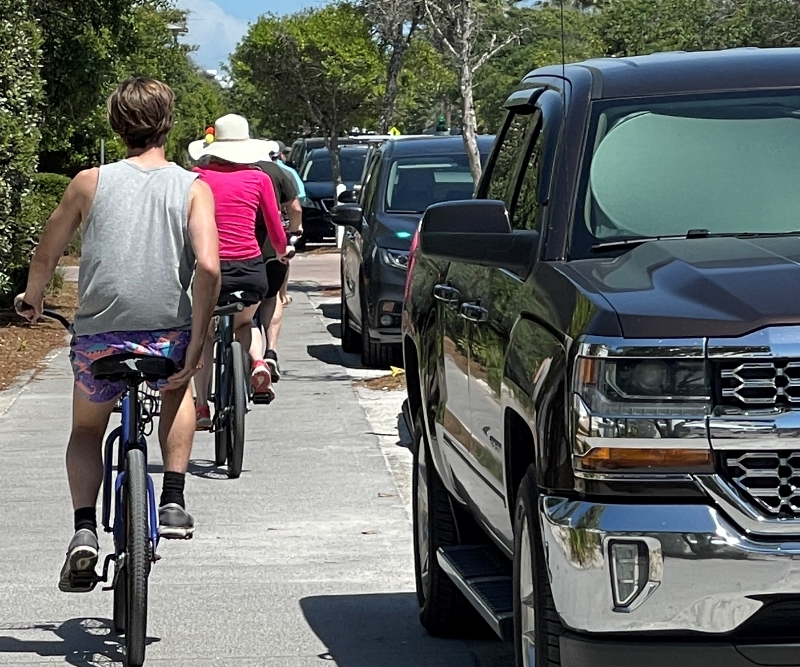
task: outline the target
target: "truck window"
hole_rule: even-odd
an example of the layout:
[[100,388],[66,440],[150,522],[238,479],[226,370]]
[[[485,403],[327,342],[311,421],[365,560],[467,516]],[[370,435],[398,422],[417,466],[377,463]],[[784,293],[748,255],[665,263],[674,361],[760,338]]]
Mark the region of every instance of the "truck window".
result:
[[[541,124],[541,112],[529,114],[515,114],[511,119],[503,136],[499,151],[492,167],[485,193],[485,198],[503,200],[512,217],[512,224],[519,229],[526,229],[527,222],[523,218],[516,222],[513,209],[519,190],[521,176],[535,181],[525,185],[526,201],[526,211],[533,213],[530,209],[529,196],[536,200],[536,182],[538,182],[538,164],[540,151],[537,147],[531,152],[527,151],[533,138],[537,133]],[[531,196],[527,195],[528,190],[532,190]]]
[[513,229],[522,230],[532,230],[537,228],[540,223],[539,211],[540,205],[537,198],[541,171],[541,160],[544,149],[544,132],[539,132],[535,141],[528,145],[529,153],[523,163],[523,169],[516,201],[512,201],[511,216],[511,224]]

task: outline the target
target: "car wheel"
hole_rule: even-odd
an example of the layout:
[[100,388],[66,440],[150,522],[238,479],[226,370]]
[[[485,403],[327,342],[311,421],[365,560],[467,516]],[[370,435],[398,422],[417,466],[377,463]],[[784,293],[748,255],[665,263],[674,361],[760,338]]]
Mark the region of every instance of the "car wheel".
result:
[[431,635],[438,637],[473,637],[478,629],[485,632],[485,622],[439,565],[437,554],[439,548],[458,544],[458,535],[448,493],[438,475],[430,458],[430,453],[424,438],[422,417],[418,413],[414,426],[414,470],[412,483],[416,590],[421,623]]
[[560,667],[560,637],[563,633],[563,626],[556,610],[545,564],[537,506],[537,493],[533,468],[529,468],[519,490],[515,512],[515,527],[514,571],[513,578],[515,649],[517,667]]
[[340,307],[341,319],[342,348],[344,352],[351,353],[358,353],[361,348],[361,339],[358,332],[352,326],[349,310],[347,306],[346,299],[344,274],[342,270],[341,283],[341,303]]
[[361,299],[361,359],[364,366],[370,368],[387,368],[392,365],[397,355],[396,349],[400,346],[385,345],[371,339],[369,332],[369,319],[368,310],[364,296],[365,289],[362,282]]

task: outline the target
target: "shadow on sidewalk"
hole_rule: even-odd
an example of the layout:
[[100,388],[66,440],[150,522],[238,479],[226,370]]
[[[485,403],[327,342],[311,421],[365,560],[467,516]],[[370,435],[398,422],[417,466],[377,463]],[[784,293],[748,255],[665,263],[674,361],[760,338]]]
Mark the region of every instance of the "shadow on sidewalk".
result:
[[325,304],[321,304],[318,308],[322,313],[323,317],[337,321],[341,319],[341,308],[340,303],[327,303]]
[[328,653],[319,655],[319,659],[331,661],[340,667],[363,667],[367,665],[380,665],[386,667],[497,667],[513,664],[512,645],[495,640],[487,625],[486,638],[475,641],[442,640],[433,638],[423,629],[418,620],[416,595],[412,593],[375,594],[309,597],[300,600],[300,606],[310,627],[328,649]]
[[360,360],[360,355],[344,353],[339,345],[328,343],[324,344],[307,345],[307,351],[310,356],[324,363],[337,366],[341,366],[351,369],[365,369]]
[[[125,664],[124,645],[113,630],[111,620],[102,618],[74,618],[61,623],[20,624],[0,624],[0,662],[6,663],[1,654],[33,654],[45,658],[63,657],[67,664],[79,667],[93,667]],[[4,631],[32,633],[50,632],[54,635],[54,639],[43,639],[22,640],[15,637],[1,636]],[[161,639],[149,636],[147,642],[148,646]]]
[[[217,480],[227,480],[228,478],[224,468],[217,467],[213,460],[199,459],[194,459],[189,462],[187,473],[194,476],[206,479]],[[147,470],[149,474],[163,474],[164,471],[162,463],[148,463]]]

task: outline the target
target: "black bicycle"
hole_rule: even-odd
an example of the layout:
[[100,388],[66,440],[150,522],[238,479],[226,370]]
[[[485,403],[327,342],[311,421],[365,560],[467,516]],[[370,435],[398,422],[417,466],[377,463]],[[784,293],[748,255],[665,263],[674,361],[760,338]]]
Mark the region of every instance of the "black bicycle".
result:
[[[152,431],[153,419],[159,408],[159,400],[146,384],[166,379],[176,372],[175,362],[167,358],[124,353],[104,357],[93,362],[90,371],[95,378],[114,382],[124,381],[126,389],[120,401],[121,425],[110,433],[105,443],[102,506],[102,523],[106,532],[113,533],[114,551],[106,557],[101,577],[93,572],[81,575],[83,586],[92,586],[99,582],[109,582],[109,573],[113,564],[113,575],[104,591],[113,591],[113,623],[116,633],[125,636],[126,664],[130,667],[142,667],[145,657],[149,576],[152,564],[158,560],[158,517],[153,480],[147,472],[147,437]],[[58,313],[45,309],[43,316],[56,320],[69,330],[71,323]],[[28,304],[22,303],[16,308],[20,312],[33,310]],[[116,475],[114,479],[114,463],[116,459]]]
[[233,315],[244,310],[244,304],[237,302],[218,307],[215,311],[216,323],[214,338],[214,368],[212,394],[215,410],[212,427],[215,437],[215,465],[220,466],[227,464],[228,477],[234,479],[241,475],[242,469],[245,439],[245,420],[249,402],[260,403],[270,403],[271,397],[252,394],[249,372],[251,362],[249,354],[234,337]]

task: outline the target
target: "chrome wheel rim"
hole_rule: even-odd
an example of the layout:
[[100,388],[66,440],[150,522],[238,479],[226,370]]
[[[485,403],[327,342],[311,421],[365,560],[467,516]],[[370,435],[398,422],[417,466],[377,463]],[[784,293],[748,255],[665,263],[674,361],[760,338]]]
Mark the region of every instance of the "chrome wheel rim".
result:
[[519,593],[520,597],[522,658],[524,667],[535,667],[536,663],[535,656],[535,630],[536,626],[534,598],[533,567],[532,561],[530,531],[527,516],[523,518],[520,551],[520,576]]
[[428,490],[427,485],[427,464],[424,444],[420,442],[418,451],[416,471],[417,479],[416,506],[416,527],[418,543],[418,554],[420,583],[423,599],[427,599],[428,595],[430,575],[429,522]]

